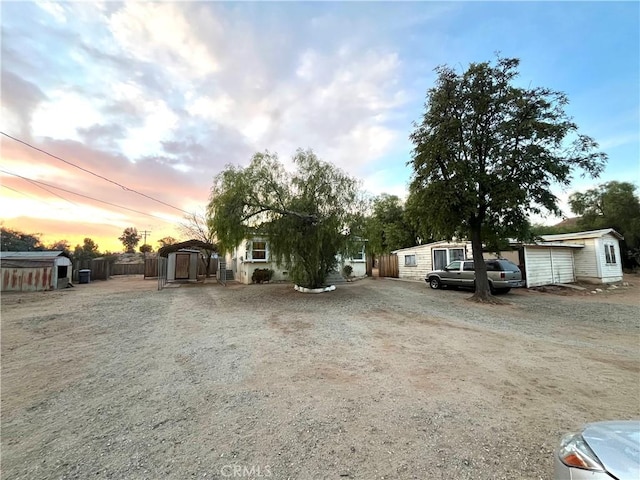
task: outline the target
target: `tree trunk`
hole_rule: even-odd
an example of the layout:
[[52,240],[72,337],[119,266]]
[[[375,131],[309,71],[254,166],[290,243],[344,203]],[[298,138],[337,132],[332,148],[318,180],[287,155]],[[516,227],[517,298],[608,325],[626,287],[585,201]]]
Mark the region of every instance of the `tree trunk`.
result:
[[471,231],[472,253],[473,254],[475,274],[475,292],[471,299],[480,302],[494,303],[495,299],[491,294],[488,279],[486,265],[483,257],[481,233],[481,225],[471,225]]

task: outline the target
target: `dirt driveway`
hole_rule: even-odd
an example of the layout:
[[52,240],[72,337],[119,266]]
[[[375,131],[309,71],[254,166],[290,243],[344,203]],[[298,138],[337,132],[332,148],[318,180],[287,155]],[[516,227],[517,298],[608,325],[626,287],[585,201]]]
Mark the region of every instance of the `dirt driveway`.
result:
[[552,452],[561,434],[590,421],[640,417],[640,324],[637,291],[589,297],[518,291],[506,296],[511,306],[491,307],[467,303],[468,292],[431,290],[421,284],[371,278],[342,286],[330,294],[306,295],[293,292],[291,285],[221,286],[213,284],[156,290],[156,282],[127,277],[49,293],[9,294],[2,296],[2,475],[3,479],[114,478],[182,479],[191,478],[359,479],[543,479],[551,475]]

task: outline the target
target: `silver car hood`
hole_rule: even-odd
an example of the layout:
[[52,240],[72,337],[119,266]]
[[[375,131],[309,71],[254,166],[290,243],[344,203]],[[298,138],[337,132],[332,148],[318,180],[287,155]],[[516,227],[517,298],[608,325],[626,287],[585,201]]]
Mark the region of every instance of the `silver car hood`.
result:
[[584,439],[599,459],[608,472],[620,480],[640,480],[640,421],[611,421],[609,422],[599,422],[588,424],[582,433]]

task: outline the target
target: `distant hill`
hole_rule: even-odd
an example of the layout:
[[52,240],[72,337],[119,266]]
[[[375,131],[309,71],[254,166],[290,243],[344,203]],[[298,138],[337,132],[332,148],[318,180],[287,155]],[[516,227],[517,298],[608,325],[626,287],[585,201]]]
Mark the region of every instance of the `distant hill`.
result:
[[556,224],[553,227],[566,229],[564,228],[577,228],[579,220],[583,217],[569,217],[571,218],[567,218]]

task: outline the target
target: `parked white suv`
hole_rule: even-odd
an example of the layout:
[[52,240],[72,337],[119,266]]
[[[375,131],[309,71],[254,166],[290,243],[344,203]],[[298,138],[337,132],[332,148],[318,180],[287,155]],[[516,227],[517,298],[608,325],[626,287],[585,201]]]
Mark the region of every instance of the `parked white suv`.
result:
[[[429,284],[432,289],[437,289],[443,286],[470,288],[475,289],[475,271],[473,259],[464,261],[456,261],[452,262],[443,269],[430,272],[426,275],[425,281]],[[521,272],[518,266],[508,260],[502,259],[494,259],[490,260],[485,260],[487,271],[490,289],[492,293],[507,293],[511,288],[524,286]]]

